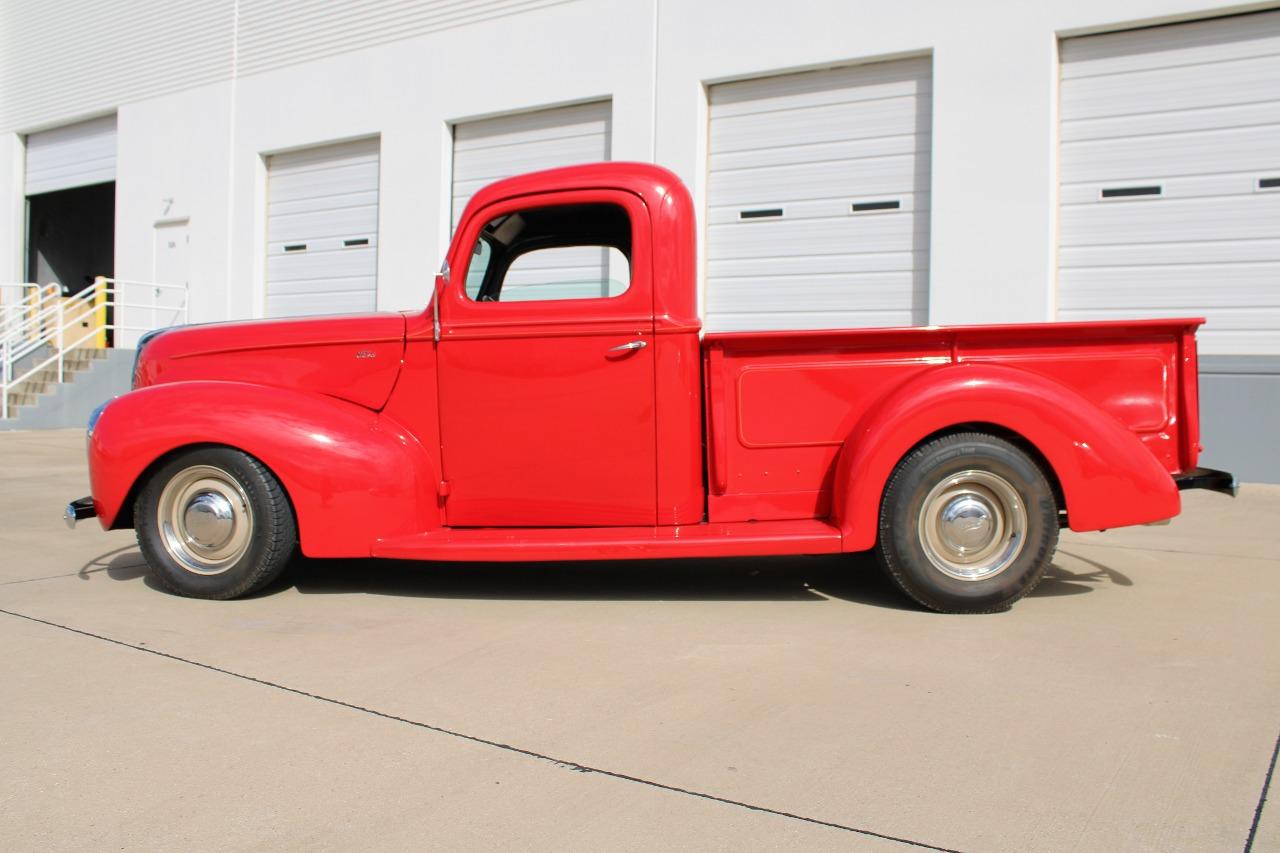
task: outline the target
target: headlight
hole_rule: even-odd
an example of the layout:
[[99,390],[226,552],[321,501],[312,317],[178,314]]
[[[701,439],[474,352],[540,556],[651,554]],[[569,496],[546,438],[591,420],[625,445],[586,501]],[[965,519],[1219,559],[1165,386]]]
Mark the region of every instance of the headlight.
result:
[[87,432],[87,438],[91,438],[94,432],[96,425],[105,409],[112,400],[108,400],[94,409],[89,418]]

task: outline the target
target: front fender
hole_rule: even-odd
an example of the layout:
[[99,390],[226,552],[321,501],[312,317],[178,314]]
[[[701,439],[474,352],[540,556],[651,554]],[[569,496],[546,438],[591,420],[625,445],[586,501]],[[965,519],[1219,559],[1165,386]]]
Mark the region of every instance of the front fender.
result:
[[1071,528],[1082,532],[1169,519],[1180,511],[1180,499],[1173,478],[1141,441],[1117,420],[1068,387],[1040,375],[1012,367],[975,363],[946,365],[914,377],[871,408],[847,439],[838,458],[832,512],[841,529],[845,551],[863,551],[875,546],[881,497],[893,468],[915,446],[930,435],[962,424],[991,424],[1020,435],[1042,453],[1062,487]]
[[412,435],[393,421],[354,404],[318,394],[238,382],[190,381],[152,386],[129,393],[112,401],[101,414],[89,442],[90,477],[95,509],[104,529],[115,525],[134,486],[152,464],[174,450],[190,445],[216,444],[234,447],[257,458],[276,475],[293,501],[303,553],[317,557],[369,556],[371,543],[379,537],[416,532],[440,525],[436,465]]

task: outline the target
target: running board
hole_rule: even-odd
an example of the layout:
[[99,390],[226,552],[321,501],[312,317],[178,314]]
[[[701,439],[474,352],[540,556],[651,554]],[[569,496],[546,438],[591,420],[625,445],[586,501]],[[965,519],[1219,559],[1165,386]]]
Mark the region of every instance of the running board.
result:
[[841,552],[840,529],[824,520],[806,519],[781,521],[714,523],[666,527],[532,528],[446,528],[405,536],[377,540],[371,551],[373,557],[414,560],[471,561],[541,561],[790,555],[799,554],[832,554]]

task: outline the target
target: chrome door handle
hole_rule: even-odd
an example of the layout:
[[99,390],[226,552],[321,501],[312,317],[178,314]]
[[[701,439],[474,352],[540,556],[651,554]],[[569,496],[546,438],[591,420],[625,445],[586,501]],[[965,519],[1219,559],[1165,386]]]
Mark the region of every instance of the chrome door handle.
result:
[[638,350],[647,347],[647,341],[641,340],[637,340],[615,346],[609,349],[608,352],[612,353]]

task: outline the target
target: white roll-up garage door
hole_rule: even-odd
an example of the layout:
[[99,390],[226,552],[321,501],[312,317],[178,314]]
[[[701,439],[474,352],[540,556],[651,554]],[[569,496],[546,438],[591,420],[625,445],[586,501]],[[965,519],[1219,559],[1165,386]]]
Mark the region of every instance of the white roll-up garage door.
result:
[[1062,45],[1061,150],[1058,316],[1062,320],[1201,315],[1209,320],[1199,336],[1201,353],[1280,355],[1280,11],[1255,14],[1064,40]]
[[307,315],[370,311],[376,308],[378,221],[379,140],[375,138],[273,155],[268,160],[268,226],[266,315],[271,316]]
[[825,328],[912,325],[927,321],[931,106],[931,62],[927,57],[763,78],[714,86],[710,92],[710,138],[706,254],[706,324],[709,329]]
[[115,181],[116,174],[116,115],[112,115],[28,135],[26,141],[25,194],[29,196],[60,190]]
[[502,178],[527,172],[575,164],[610,160],[610,124],[611,102],[601,101],[460,123],[454,126],[452,205],[452,220],[455,226],[466,203],[479,188]]

